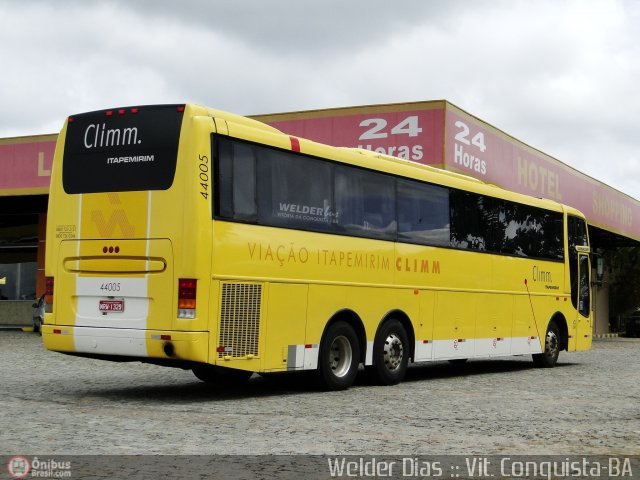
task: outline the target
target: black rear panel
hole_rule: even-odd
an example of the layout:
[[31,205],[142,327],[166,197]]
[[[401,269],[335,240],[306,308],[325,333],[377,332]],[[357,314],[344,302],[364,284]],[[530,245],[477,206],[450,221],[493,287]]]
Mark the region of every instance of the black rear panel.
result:
[[85,113],[69,117],[64,153],[62,176],[64,191],[68,194],[152,190],[166,190],[172,185],[175,173],[180,132],[185,105],[159,105],[153,106],[131,107]]

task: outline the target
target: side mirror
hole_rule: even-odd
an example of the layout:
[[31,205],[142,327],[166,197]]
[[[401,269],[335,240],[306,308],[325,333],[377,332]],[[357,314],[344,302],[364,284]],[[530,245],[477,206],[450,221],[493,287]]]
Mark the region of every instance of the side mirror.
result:
[[598,283],[603,281],[604,273],[604,259],[603,257],[599,255],[596,259],[596,275]]
[[596,273],[596,282],[593,283],[600,286],[603,284],[604,274],[604,258],[602,254],[597,252],[591,252],[592,265],[595,265]]

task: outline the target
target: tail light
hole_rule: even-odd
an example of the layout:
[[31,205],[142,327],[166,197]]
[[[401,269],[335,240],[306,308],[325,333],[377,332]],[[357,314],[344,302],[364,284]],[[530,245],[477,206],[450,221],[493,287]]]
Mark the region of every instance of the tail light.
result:
[[195,318],[196,304],[197,279],[179,279],[178,292],[178,318],[182,318],[191,319]]
[[53,305],[54,283],[54,277],[45,277],[45,304]]

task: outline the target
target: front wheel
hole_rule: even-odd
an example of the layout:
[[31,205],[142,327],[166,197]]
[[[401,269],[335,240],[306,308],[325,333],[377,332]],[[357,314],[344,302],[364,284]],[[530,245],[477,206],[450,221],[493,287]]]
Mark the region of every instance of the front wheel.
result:
[[320,348],[319,357],[318,373],[321,383],[329,390],[342,390],[347,388],[352,385],[356,377],[360,360],[360,351],[357,336],[353,328],[347,323],[343,321],[338,321],[330,326],[326,332]]
[[545,337],[545,344],[543,353],[532,355],[534,365],[538,367],[549,368],[556,366],[560,351],[560,340],[559,329],[553,320],[548,326]]
[[381,385],[394,385],[399,383],[404,377],[406,373],[410,353],[407,334],[402,324],[397,320],[390,320],[381,326],[375,338],[373,350],[373,363],[372,372],[376,381]]

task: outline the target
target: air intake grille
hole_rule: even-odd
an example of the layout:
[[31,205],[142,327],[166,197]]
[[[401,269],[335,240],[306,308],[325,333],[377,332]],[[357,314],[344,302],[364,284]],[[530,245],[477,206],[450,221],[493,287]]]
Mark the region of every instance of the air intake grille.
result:
[[225,348],[218,351],[218,359],[226,356],[237,357],[244,357],[248,355],[258,356],[261,297],[262,286],[258,284],[238,283],[240,284],[223,284],[220,317],[220,346]]

